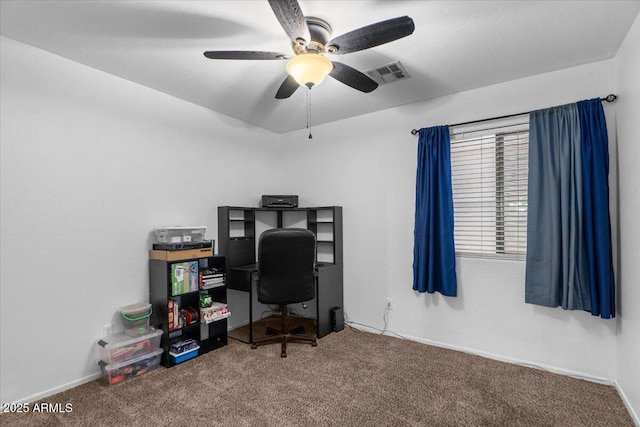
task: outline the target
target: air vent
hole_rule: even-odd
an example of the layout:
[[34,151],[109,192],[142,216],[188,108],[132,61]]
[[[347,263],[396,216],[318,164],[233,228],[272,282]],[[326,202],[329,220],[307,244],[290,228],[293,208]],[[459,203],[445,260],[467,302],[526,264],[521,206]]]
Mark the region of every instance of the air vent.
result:
[[409,78],[409,76],[404,67],[399,61],[397,61],[363,72],[375,81],[380,85],[390,83],[395,81],[402,80]]

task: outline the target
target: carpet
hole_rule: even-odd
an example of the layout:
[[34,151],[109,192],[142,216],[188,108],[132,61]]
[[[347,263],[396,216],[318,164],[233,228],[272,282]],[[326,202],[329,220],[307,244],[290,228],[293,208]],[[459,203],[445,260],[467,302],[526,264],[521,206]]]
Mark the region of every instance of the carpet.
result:
[[[267,328],[272,328],[280,331],[281,323],[281,319],[279,315],[273,315],[253,322],[253,340],[265,337],[267,336]],[[289,315],[288,323],[290,331],[295,328],[302,328],[303,332],[299,332],[305,335],[314,336],[317,334],[317,323],[315,319],[302,317],[294,315]],[[232,330],[228,332],[228,337],[245,343],[249,343],[249,326],[247,325]]]
[[378,335],[347,327],[343,331],[321,338],[317,347],[301,344],[290,344],[287,358],[280,358],[279,345],[268,345],[252,350],[249,345],[230,339],[229,345],[169,369],[163,367],[123,383],[110,386],[100,379],[46,398],[44,402],[72,405],[72,412],[62,413],[2,414],[0,424],[12,426],[291,426],[635,426],[614,387],[600,384],[388,336]]

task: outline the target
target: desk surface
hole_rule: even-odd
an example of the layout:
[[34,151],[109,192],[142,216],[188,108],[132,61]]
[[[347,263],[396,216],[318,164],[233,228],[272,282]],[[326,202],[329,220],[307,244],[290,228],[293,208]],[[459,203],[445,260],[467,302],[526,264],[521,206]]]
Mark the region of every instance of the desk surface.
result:
[[[245,272],[254,272],[258,271],[258,264],[256,263],[251,263],[253,264],[248,264],[230,267],[233,271],[234,270]],[[322,268],[326,266],[327,265],[333,265],[335,264],[317,263],[315,265],[316,270],[317,269]]]

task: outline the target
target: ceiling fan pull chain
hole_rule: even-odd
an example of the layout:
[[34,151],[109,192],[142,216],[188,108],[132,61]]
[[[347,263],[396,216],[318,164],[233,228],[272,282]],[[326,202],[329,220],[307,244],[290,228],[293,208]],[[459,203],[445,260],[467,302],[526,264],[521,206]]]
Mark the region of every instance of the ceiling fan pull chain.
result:
[[310,95],[311,87],[307,87],[307,129],[309,130],[309,134],[308,138],[311,139],[312,139],[311,129],[310,120]]

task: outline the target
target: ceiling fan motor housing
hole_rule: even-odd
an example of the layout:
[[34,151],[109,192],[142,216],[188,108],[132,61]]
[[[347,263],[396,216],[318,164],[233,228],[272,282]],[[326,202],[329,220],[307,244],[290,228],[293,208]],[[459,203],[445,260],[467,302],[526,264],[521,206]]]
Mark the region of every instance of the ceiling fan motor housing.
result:
[[[324,53],[326,44],[330,39],[332,31],[331,26],[323,19],[315,17],[305,17],[311,38],[306,47],[306,52],[312,51],[314,53]],[[297,55],[298,54],[305,51],[303,46],[301,50],[294,44],[294,49]]]

